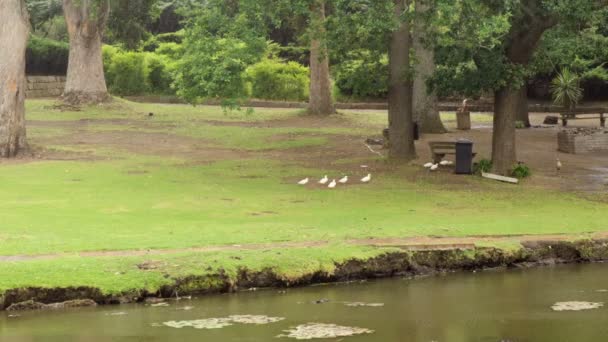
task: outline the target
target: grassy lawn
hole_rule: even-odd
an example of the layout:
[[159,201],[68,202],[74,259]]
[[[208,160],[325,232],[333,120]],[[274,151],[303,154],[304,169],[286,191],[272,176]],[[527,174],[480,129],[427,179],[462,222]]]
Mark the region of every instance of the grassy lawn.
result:
[[[344,241],[354,239],[423,236],[453,236],[568,233],[579,234],[606,230],[606,204],[561,192],[492,183],[473,177],[457,177],[446,173],[431,177],[415,166],[391,167],[361,146],[356,148],[342,142],[363,141],[366,136],[378,133],[386,118],[377,112],[348,112],[325,120],[305,117],[300,110],[258,109],[252,114],[223,112],[220,108],[128,103],[121,101],[107,107],[95,107],[79,112],[63,112],[51,108],[48,100],[27,101],[29,140],[41,157],[0,163],[0,256],[67,253],[60,257],[47,260],[0,262],[0,291],[16,287],[90,285],[111,293],[136,288],[155,289],[181,276],[224,269],[229,273],[244,265],[256,270],[273,266],[288,278],[320,269],[330,271],[333,263],[354,257],[365,258],[384,253],[383,249],[350,246]],[[158,256],[77,257],[74,252],[96,251],[163,249],[326,240],[331,246],[321,247],[204,253],[184,252]],[[336,178],[348,173],[355,181],[368,172],[359,165],[367,163],[375,176],[371,184],[353,184],[333,190],[314,185],[299,187],[294,182],[305,177],[319,178],[326,173]],[[163,266],[153,271],[140,271],[135,265],[153,259]],[[477,122],[488,123],[487,116],[478,116]],[[454,114],[445,113],[448,122]]]

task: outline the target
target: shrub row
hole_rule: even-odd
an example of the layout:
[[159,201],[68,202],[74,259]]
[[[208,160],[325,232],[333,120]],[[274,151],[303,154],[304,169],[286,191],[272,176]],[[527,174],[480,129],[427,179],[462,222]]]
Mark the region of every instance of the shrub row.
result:
[[69,44],[64,42],[57,41],[32,35],[28,42],[26,54],[26,71],[28,75],[64,75],[67,73],[67,69],[69,54]]

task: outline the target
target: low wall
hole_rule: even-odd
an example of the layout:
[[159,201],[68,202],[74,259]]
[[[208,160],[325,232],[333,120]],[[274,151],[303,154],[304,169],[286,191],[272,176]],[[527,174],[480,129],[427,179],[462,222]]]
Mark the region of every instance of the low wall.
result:
[[565,153],[575,154],[586,153],[596,151],[608,151],[608,130],[602,129],[576,128],[564,129],[558,133],[558,150]]
[[27,76],[27,84],[26,97],[29,98],[54,97],[60,96],[64,90],[66,80],[66,76]]

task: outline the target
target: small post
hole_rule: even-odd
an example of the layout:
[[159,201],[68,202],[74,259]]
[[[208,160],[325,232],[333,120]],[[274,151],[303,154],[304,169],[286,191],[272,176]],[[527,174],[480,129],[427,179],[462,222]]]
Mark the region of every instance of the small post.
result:
[[468,99],[465,99],[462,104],[462,105],[458,110],[456,114],[457,124],[457,129],[460,130],[470,130],[471,128],[471,123],[470,112],[467,105]]

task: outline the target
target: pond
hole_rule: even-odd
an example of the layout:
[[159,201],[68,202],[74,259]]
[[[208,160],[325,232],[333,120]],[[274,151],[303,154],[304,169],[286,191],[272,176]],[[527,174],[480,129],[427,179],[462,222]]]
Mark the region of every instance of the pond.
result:
[[[65,311],[16,313],[0,313],[0,341],[180,341],[297,341],[293,338],[276,336],[304,332],[303,337],[319,334],[360,333],[354,336],[335,338],[342,341],[460,342],[537,341],[605,341],[608,334],[608,264],[591,264],[548,267],[535,269],[459,273],[415,279],[396,279],[318,286],[296,289],[255,291],[168,302],[168,306],[153,306],[144,304],[100,307]],[[303,326],[308,323],[324,324]]]

